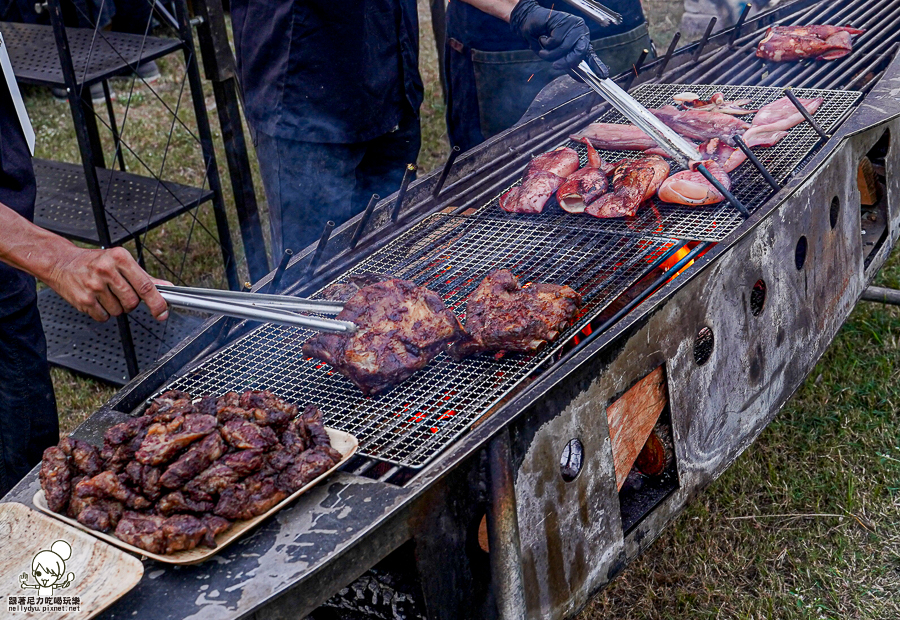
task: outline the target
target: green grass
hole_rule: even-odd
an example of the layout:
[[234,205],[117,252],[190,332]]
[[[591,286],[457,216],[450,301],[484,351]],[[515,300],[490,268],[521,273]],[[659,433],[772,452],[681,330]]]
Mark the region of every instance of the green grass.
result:
[[[725,474],[680,515],[648,550],[590,603],[580,620],[619,619],[853,619],[880,620],[900,618],[900,432],[896,408],[900,401],[900,309],[864,303],[855,310],[827,353],[787,407]],[[202,230],[190,231],[190,219],[183,216],[150,234],[147,247],[168,264],[176,266],[187,283],[220,286],[223,281],[218,248]],[[421,69],[426,86],[420,171],[429,171],[443,162],[448,148],[435,51],[425,4],[420,1]],[[153,170],[159,171],[171,118],[145,85],[136,86],[124,135]],[[53,100],[44,89],[27,89],[27,104],[39,135],[38,156],[77,162],[78,158],[68,107]],[[64,434],[72,430],[115,392],[109,387],[56,368],[53,373]],[[163,173],[168,180],[200,183],[199,151],[187,132],[175,132]],[[658,49],[664,50],[680,20],[683,4],[669,0],[644,0]],[[179,57],[162,61],[163,79],[152,86],[173,108],[177,101],[184,67]],[[900,261],[895,255],[878,279],[885,286],[900,286]],[[115,80],[117,116],[122,121],[130,80]],[[209,206],[201,208],[198,219],[210,230],[215,231]],[[155,259],[147,259],[150,270],[158,275],[170,276]],[[194,126],[185,91],[182,108],[187,126]],[[213,97],[207,92],[207,107],[216,128]],[[218,131],[214,132],[221,169],[224,158]],[[128,169],[140,171],[139,163],[129,156]],[[224,177],[226,200],[232,205],[228,180]],[[239,249],[236,221],[232,218],[235,246]],[[112,144],[107,139],[106,157],[111,162]],[[185,247],[189,255],[181,268]]]

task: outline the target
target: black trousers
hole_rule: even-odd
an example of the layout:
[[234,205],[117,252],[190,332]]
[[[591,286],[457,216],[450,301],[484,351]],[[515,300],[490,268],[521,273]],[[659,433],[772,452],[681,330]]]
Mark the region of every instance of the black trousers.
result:
[[4,495],[40,461],[43,450],[59,441],[59,428],[54,392],[47,361],[46,343],[35,299],[23,308],[0,318],[0,457],[0,496]]

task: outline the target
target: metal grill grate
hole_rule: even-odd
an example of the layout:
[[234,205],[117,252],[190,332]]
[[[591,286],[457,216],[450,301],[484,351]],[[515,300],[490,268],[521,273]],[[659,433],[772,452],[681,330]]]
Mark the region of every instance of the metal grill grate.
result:
[[668,239],[644,239],[570,226],[537,226],[525,220],[498,221],[490,217],[437,215],[426,218],[398,240],[341,276],[340,281],[355,273],[382,272],[413,281],[439,293],[449,307],[463,320],[466,298],[491,269],[508,268],[524,282],[536,281],[570,285],[584,296],[585,305],[580,320],[560,337],[556,344],[535,355],[510,355],[498,360],[487,354],[456,362],[442,354],[426,368],[387,394],[365,398],[353,384],[321,362],[304,358],[300,348],[312,332],[267,324],[200,363],[170,385],[197,395],[247,389],[269,389],[298,403],[315,403],[324,410],[327,424],[354,434],[360,439],[362,454],[406,467],[419,468],[487,412],[528,375],[550,359],[564,343],[579,332],[613,300],[646,273],[651,264],[676,243]]
[[[496,218],[528,221],[534,224],[552,224],[578,226],[591,230],[644,235],[658,235],[670,238],[719,242],[739,226],[744,218],[726,202],[708,206],[690,207],[665,203],[654,198],[651,204],[642,208],[634,218],[597,219],[587,215],[573,216],[554,206],[537,215],[509,214],[499,209],[498,196],[485,207],[488,214]],[[782,89],[765,87],[712,85],[644,84],[635,88],[630,94],[649,109],[673,103],[672,95],[686,91],[694,92],[706,99],[716,92],[722,92],[727,99],[750,98],[753,102],[749,108],[760,107],[784,96]],[[804,122],[790,130],[789,135],[771,148],[753,148],[754,153],[780,183],[784,182],[819,144],[819,137],[808,123]],[[824,97],[824,102],[813,116],[826,132],[833,130],[862,95],[852,91],[830,91],[810,89],[795,89],[796,95],[801,98]],[[732,193],[752,212],[763,204],[772,191],[761,175],[748,160],[731,173]],[[641,153],[634,151],[599,151],[605,161],[614,162],[624,158],[637,159]],[[615,110],[608,110],[596,122],[627,123],[623,116]],[[566,145],[579,151],[583,165],[586,161],[586,146],[570,140]],[[740,117],[750,123],[753,115]],[[682,168],[673,164],[673,172]]]

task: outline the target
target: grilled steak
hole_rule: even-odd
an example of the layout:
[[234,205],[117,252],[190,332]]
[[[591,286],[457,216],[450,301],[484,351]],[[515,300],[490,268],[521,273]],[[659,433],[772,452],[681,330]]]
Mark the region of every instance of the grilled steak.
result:
[[425,366],[448,344],[457,340],[464,333],[456,317],[445,306],[437,294],[411,282],[398,279],[389,280],[366,286],[351,297],[336,318],[355,323],[359,329],[354,334],[318,334],[303,345],[304,355],[324,361],[349,379],[366,394],[378,394],[403,381]]
[[551,284],[535,283],[522,288],[515,276],[506,269],[491,271],[470,296],[467,302],[466,321],[467,339],[456,344],[452,349],[453,357],[460,358],[486,351],[531,352],[554,340],[574,319],[581,304],[581,296],[570,287]]

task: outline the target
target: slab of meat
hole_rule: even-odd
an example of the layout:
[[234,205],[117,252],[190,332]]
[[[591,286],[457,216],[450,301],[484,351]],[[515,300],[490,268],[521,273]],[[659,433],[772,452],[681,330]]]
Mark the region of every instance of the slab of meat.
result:
[[101,472],[103,468],[103,462],[98,449],[94,446],[84,441],[71,437],[66,437],[59,441],[58,447],[64,451],[66,455],[72,457],[72,463],[79,474],[89,476],[93,476]]
[[646,150],[657,146],[656,142],[642,130],[634,125],[626,124],[602,123],[592,123],[585,129],[569,137],[573,140],[580,141],[586,139],[596,148],[606,150]]
[[225,452],[227,446],[219,433],[211,433],[193,445],[166,469],[159,479],[160,485],[169,489],[177,489],[206,469]]
[[652,197],[669,174],[670,166],[663,158],[655,155],[649,155],[634,161],[623,161],[616,169],[613,176],[613,191],[602,196],[586,207],[585,212],[598,218],[609,218],[635,215],[641,205]]
[[852,51],[851,35],[863,34],[865,30],[846,27],[840,27],[825,25],[814,25],[810,26],[776,26],[769,28],[757,47],[756,56],[774,62],[794,61],[803,59],[832,60],[845,56]]
[[322,448],[316,447],[301,454],[277,476],[276,483],[277,488],[285,493],[290,494],[298,490],[333,467],[337,462]]
[[507,269],[491,271],[468,298],[466,312],[466,327],[468,338],[454,346],[452,353],[458,359],[486,351],[505,352],[532,352],[555,340],[558,335],[573,322],[581,305],[581,296],[570,287],[544,283],[535,283],[522,287],[516,277]]
[[391,276],[385,274],[365,272],[367,273],[351,275],[346,283],[334,283],[326,287],[322,292],[322,296],[325,300],[346,302],[362,288],[375,283],[391,279]]
[[[715,204],[724,200],[724,196],[699,172],[691,170],[684,170],[669,177],[663,182],[658,191],[658,197],[665,202],[694,206]],[[730,178],[725,170],[714,160],[707,160],[702,162],[716,179],[721,182],[726,190],[730,190],[731,186]]]
[[366,394],[378,394],[405,380],[418,370],[424,367],[448,345],[464,335],[462,328],[454,314],[448,310],[437,293],[398,278],[363,287],[348,301],[336,319],[354,322],[359,330],[352,334],[319,334],[303,344],[303,354],[324,361],[350,380]]
[[749,124],[731,115],[701,110],[679,110],[673,106],[667,105],[655,110],[650,111],[662,121],[662,122],[681,135],[694,140],[703,141],[716,137],[729,143],[735,135],[740,135],[749,128]]
[[39,476],[40,482],[49,508],[55,512],[64,512],[71,496],[73,472],[70,466],[70,459],[59,446],[51,446],[44,450]]
[[119,472],[131,461],[146,435],[149,428],[153,423],[153,418],[148,416],[141,416],[110,427],[104,434],[104,445],[100,453],[104,463],[104,468]]
[[141,494],[151,500],[157,500],[162,491],[162,486],[160,481],[163,471],[161,468],[142,464],[137,461],[131,461],[125,466],[124,473],[133,488],[140,490]]
[[164,521],[162,526],[165,542],[165,553],[170,554],[179,551],[194,549],[205,539],[207,528],[203,521],[191,515],[174,515]]
[[162,528],[165,518],[161,516],[144,514],[133,512],[125,512],[115,529],[116,537],[127,543],[150,552],[160,554],[165,551],[165,535]]
[[131,509],[138,510],[150,507],[150,501],[146,498],[128,488],[116,474],[111,471],[105,471],[93,477],[83,479],[74,487],[74,494],[79,497],[95,497],[103,499],[112,499],[122,502]]
[[267,475],[263,472],[257,472],[240,483],[232,484],[222,492],[214,511],[216,515],[230,520],[249,519],[264,513],[287,496],[285,492],[277,488],[275,476]]
[[183,416],[177,416],[167,423],[155,423],[148,429],[147,434],[134,456],[141,464],[157,466],[168,462],[189,445],[216,430],[217,426],[217,418],[211,415],[197,414],[188,414]]
[[499,206],[507,212],[536,214],[542,211],[549,199],[568,176],[578,169],[580,162],[577,152],[569,148],[563,148],[546,153],[534,158],[528,165],[521,185],[510,189],[500,197]]
[[186,513],[203,514],[211,512],[215,506],[214,502],[207,500],[196,500],[186,496],[182,491],[174,491],[161,497],[156,504],[156,510],[161,514],[166,515]]
[[[764,128],[769,131],[786,131],[801,123],[805,120],[802,114],[786,96],[764,106],[758,111],[752,122],[753,128]],[[810,115],[814,115],[824,100],[822,97],[807,99],[797,98]]]

